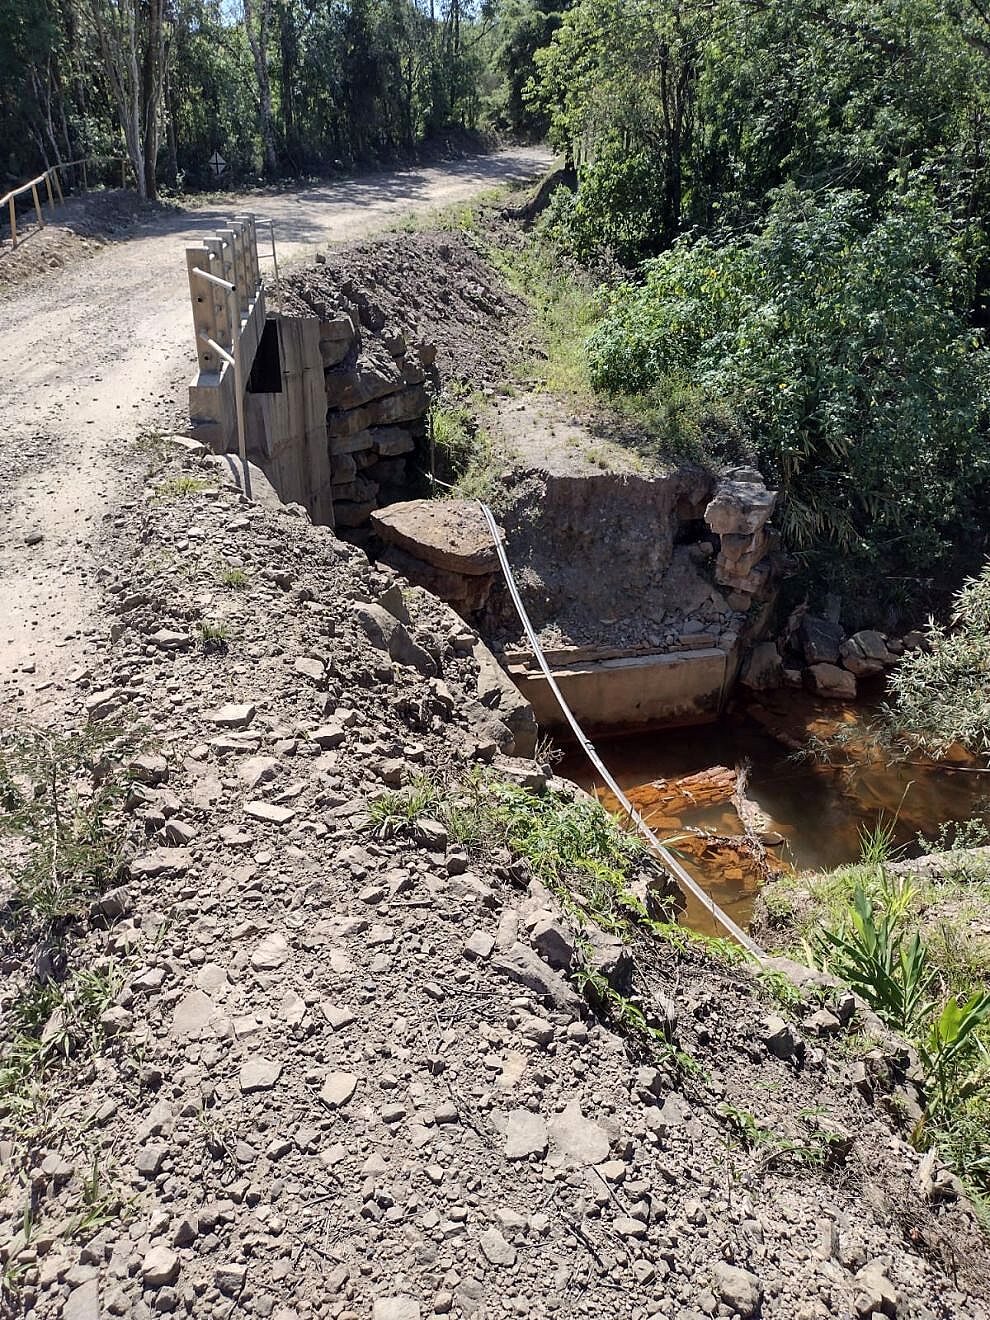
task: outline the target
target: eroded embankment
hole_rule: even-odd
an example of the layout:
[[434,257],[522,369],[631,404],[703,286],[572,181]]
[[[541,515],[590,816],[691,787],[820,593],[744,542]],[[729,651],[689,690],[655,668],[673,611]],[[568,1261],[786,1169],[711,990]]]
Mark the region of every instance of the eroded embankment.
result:
[[[624,915],[610,870],[552,869],[566,839],[547,849],[539,826],[524,857],[515,842],[531,807],[502,835],[493,713],[475,704],[481,671],[465,626],[437,603],[294,513],[244,504],[205,461],[186,457],[155,476],[156,495],[130,522],[133,553],[108,581],[107,650],[79,680],[71,721],[103,743],[95,778],[131,783],[106,825],[126,842],[126,864],[58,926],[67,961],[44,1002],[79,1007],[59,1037],[70,1049],[5,1074],[2,1251],[14,1308],[37,1317],[170,1314],[317,1317],[468,1315],[825,1315],[981,1316],[989,1260],[964,1201],[931,1199],[932,1185],[898,1125],[904,1059],[872,1018],[844,996],[825,990],[842,1030],[819,1038],[810,1005],[789,994],[782,1009],[754,970],[663,926],[652,931]],[[6,938],[5,1023],[38,994],[31,948]],[[849,1080],[860,1041],[879,1039],[892,1089],[865,1098]],[[121,728],[146,741],[128,776]],[[96,971],[107,990],[82,1002],[79,977]],[[639,862],[612,858],[631,886],[646,878]],[[538,789],[546,776],[531,764],[514,769]],[[73,783],[85,800],[94,777],[80,770]],[[572,820],[562,797],[547,818]]]

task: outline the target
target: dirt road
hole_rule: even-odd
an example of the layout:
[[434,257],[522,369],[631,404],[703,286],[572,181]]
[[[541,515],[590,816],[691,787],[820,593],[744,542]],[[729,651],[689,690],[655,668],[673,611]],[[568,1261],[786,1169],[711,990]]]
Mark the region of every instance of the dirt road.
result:
[[281,262],[288,265],[321,244],[356,237],[418,212],[464,200],[497,184],[537,174],[549,164],[550,154],[539,148],[519,148],[469,160],[368,176],[263,196],[232,196],[223,203],[155,216],[100,253],[0,297],[0,472],[0,519],[0,723],[26,714],[39,719],[57,702],[68,675],[105,641],[106,627],[95,622],[101,553],[125,504],[142,500],[140,436],[185,428],[185,387],[193,371],[194,355],[183,245],[215,229],[228,214],[250,209],[275,221]]

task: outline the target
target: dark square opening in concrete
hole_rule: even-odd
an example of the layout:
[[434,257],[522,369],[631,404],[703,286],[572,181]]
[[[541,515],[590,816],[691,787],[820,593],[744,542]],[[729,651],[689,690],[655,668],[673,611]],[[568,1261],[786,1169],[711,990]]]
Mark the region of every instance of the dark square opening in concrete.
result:
[[246,388],[248,393],[282,394],[282,368],[277,319],[271,318],[266,321],[251,370]]

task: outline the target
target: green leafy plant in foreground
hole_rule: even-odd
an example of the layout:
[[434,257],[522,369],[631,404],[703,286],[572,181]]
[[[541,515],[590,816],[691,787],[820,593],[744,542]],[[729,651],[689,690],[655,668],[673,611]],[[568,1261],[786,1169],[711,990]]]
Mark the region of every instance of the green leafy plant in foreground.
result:
[[990,991],[983,987],[966,992],[955,985],[947,995],[921,930],[910,926],[915,890],[909,881],[891,882],[881,871],[876,897],[868,893],[861,878],[856,881],[851,904],[838,924],[824,927],[808,944],[809,959],[842,979],[867,1002],[890,1027],[903,1035],[916,1046],[925,1074],[926,1112],[913,1133],[914,1142],[924,1148],[935,1147],[979,1196],[990,1193],[990,1105],[986,1089],[990,1078],[990,1053],[986,1030],[990,1021]]
[[905,896],[906,885],[896,892],[887,889],[888,902],[880,910],[861,884],[857,883],[846,927],[837,931],[826,927],[821,931],[815,946],[816,961],[827,963],[832,971],[866,999],[893,1029],[910,1034],[932,1010],[930,997],[937,979],[928,964],[920,933],[915,931],[909,937],[903,928],[903,916],[908,900]]

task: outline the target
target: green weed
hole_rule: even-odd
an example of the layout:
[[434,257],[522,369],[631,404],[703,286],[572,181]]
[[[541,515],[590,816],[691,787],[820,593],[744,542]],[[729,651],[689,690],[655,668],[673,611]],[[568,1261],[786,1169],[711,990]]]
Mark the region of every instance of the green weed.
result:
[[221,585],[237,590],[245,589],[250,581],[250,575],[245,569],[238,567],[226,567],[219,572],[218,579]]
[[809,1109],[799,1111],[794,1117],[805,1125],[806,1131],[797,1136],[788,1136],[761,1123],[751,1112],[727,1102],[719,1106],[718,1112],[725,1121],[731,1133],[745,1151],[758,1153],[765,1169],[782,1166],[824,1168],[840,1157],[847,1145],[847,1138],[820,1126],[818,1110]]
[[188,498],[202,493],[210,488],[211,483],[204,479],[182,474],[164,479],[154,489],[153,499],[155,503],[164,503],[174,499]]
[[225,623],[204,620],[199,623],[200,643],[202,649],[205,654],[223,654],[229,649],[230,635],[230,629]]
[[68,920],[83,915],[92,896],[111,885],[119,870],[121,842],[111,814],[120,806],[124,786],[103,753],[107,735],[79,734],[63,737],[43,731],[12,731],[0,738],[0,843],[13,884],[10,908],[14,937],[40,939]]
[[803,1005],[804,1001],[801,991],[784,973],[775,969],[763,967],[757,972],[757,981],[773,1000],[788,1010],[797,1010]]

